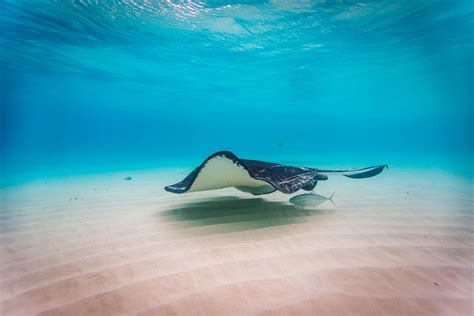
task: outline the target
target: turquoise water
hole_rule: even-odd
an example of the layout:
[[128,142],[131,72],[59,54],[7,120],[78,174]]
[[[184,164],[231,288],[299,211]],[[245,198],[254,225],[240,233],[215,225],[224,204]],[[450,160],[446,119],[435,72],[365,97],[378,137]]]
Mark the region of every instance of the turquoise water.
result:
[[474,6],[471,1],[312,1],[298,0],[238,1],[76,0],[50,1],[2,0],[0,4],[0,85],[1,121],[0,138],[2,183],[12,183],[56,175],[69,175],[114,170],[194,165],[216,150],[231,150],[240,157],[294,163],[311,163],[314,167],[384,164],[413,167],[446,168],[470,174],[473,151],[473,56]]

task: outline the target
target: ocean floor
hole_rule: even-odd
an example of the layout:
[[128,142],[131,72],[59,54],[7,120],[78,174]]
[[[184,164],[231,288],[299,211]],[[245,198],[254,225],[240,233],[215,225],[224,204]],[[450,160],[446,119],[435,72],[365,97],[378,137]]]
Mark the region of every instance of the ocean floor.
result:
[[473,315],[473,244],[473,180],[437,170],[391,168],[377,177],[361,180],[336,177],[318,184],[316,192],[326,196],[335,191],[336,208],[329,202],[314,210],[300,208],[289,203],[290,196],[278,193],[257,197],[232,189],[178,195],[165,192],[162,188],[181,179],[189,170],[169,169],[114,173],[46,179],[0,189],[0,311],[2,315],[42,314],[47,315],[177,314],[198,315],[266,314],[371,315]]

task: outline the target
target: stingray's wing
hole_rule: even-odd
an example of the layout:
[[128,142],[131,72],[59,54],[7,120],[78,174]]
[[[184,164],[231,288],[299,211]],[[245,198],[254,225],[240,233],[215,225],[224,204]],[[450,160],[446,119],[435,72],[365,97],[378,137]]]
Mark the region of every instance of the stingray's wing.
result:
[[227,151],[222,151],[209,156],[202,164],[195,169],[184,179],[176,184],[165,187],[166,191],[177,193],[193,192],[231,187],[235,187],[239,190],[257,195],[271,193],[277,190],[286,193],[293,193],[302,188],[311,190],[316,184],[316,180],[324,180],[328,177],[319,174],[318,170],[311,168],[288,166],[268,162],[240,159],[232,153]]
[[378,165],[380,166],[375,166],[358,169],[346,170],[322,170],[318,169],[319,173],[327,176],[330,175],[334,174],[338,174],[351,178],[359,179],[372,177],[377,175],[382,172],[385,168],[388,168],[388,165]]

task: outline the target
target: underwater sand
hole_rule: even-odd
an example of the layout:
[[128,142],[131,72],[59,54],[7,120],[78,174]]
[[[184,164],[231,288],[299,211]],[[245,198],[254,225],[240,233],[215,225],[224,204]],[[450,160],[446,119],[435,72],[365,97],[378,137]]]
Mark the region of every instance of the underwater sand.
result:
[[473,213],[472,180],[434,170],[414,170],[391,168],[378,177],[362,180],[335,177],[317,186],[317,192],[326,195],[335,191],[336,209],[329,202],[316,210],[301,209],[288,203],[289,196],[277,193],[258,198],[232,189],[180,195],[163,192],[163,186],[180,180],[186,170],[160,170],[107,174],[44,180],[1,189],[0,311],[2,315],[42,314],[47,315],[141,314],[146,315],[177,313],[191,315],[228,314],[345,314],[468,315],[473,312]]

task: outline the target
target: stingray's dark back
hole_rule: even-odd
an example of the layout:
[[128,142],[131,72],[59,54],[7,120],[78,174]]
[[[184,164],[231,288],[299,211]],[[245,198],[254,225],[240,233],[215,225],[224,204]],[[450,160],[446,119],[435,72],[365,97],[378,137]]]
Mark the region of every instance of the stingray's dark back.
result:
[[316,185],[316,181],[321,180],[326,180],[328,177],[318,173],[317,169],[304,167],[291,166],[253,160],[241,159],[242,166],[245,166],[251,176],[256,179],[265,181],[273,186],[275,189],[284,193],[293,193],[308,185],[310,186],[305,188],[311,190]]

